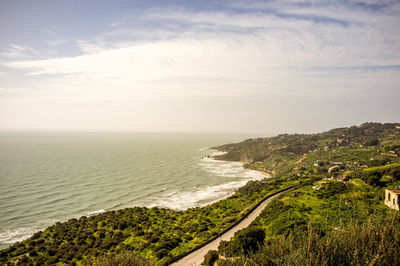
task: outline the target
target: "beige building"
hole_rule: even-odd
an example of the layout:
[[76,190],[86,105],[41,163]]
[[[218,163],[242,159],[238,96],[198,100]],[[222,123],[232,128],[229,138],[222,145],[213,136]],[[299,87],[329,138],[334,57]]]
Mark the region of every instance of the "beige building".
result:
[[394,189],[388,190],[390,189],[385,189],[385,205],[386,205],[391,208],[395,209],[399,211],[400,209],[400,189]]

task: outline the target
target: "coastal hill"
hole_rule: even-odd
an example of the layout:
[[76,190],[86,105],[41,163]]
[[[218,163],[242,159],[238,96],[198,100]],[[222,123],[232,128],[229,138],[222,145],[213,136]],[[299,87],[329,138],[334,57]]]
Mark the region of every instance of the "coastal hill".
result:
[[[291,171],[296,164],[296,167],[308,166],[310,162],[315,158],[320,161],[346,161],[353,159],[360,163],[370,166],[382,165],[388,163],[397,161],[396,157],[400,152],[399,133],[400,135],[400,124],[392,123],[383,124],[377,123],[365,123],[359,126],[333,129],[326,132],[314,134],[282,134],[275,137],[250,139],[244,141],[240,143],[223,145],[214,148],[228,153],[218,157],[220,160],[242,161],[247,163],[246,167],[270,172],[273,174],[284,171]],[[362,153],[363,157],[358,157]]]
[[240,143],[223,145],[214,148],[226,152],[217,159],[246,162],[244,167],[268,173],[271,177],[260,181],[251,181],[232,196],[208,206],[181,211],[159,208],[131,208],[113,211],[56,224],[0,252],[0,264],[69,265],[112,265],[123,263],[134,265],[159,265],[168,263],[174,258],[215,236],[235,223],[262,199],[283,189],[294,187],[291,191],[272,201],[249,227],[237,232],[231,241],[222,241],[217,251],[210,251],[205,258],[205,263],[210,266],[215,262],[226,265],[278,265],[282,264],[309,265],[365,264],[400,265],[400,246],[399,213],[384,204],[384,189],[400,187],[400,123],[366,123],[359,126],[335,129],[319,134],[285,134],[267,138],[248,139]]

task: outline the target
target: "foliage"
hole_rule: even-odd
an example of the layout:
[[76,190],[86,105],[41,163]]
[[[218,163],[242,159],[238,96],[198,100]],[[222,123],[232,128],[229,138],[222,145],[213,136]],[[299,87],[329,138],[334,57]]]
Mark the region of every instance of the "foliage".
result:
[[83,263],[88,265],[103,266],[148,266],[155,265],[154,261],[147,260],[143,258],[128,252],[125,252],[127,253],[114,255],[114,254],[98,258],[93,261],[94,260],[84,261]]
[[394,163],[399,162],[398,156],[400,155],[400,138],[399,131],[396,127],[400,125],[395,123],[388,123],[384,124],[376,123],[365,123],[359,126],[354,126],[347,128],[337,128],[326,132],[315,134],[282,134],[275,137],[249,139],[237,144],[228,144],[216,147],[214,148],[228,152],[218,158],[225,160],[233,160],[246,162],[248,168],[260,170],[275,174],[279,173],[282,174],[287,173],[318,161],[329,164],[332,161],[346,161],[350,162],[357,161],[362,164],[366,163],[379,162]]
[[[229,158],[231,152],[235,152],[236,156],[242,151],[248,163],[247,168],[272,172],[282,180],[297,179],[302,187],[269,204],[255,221],[249,226],[265,230],[266,240],[260,251],[252,252],[250,256],[242,251],[240,256],[229,251],[231,246],[238,246],[237,239],[221,243],[219,253],[234,257],[223,262],[223,265],[348,265],[354,264],[359,265],[398,265],[400,256],[399,245],[399,215],[383,205],[383,191],[385,187],[395,187],[399,185],[400,162],[399,155],[400,134],[396,124],[382,124],[369,123],[346,129],[336,129],[324,133],[311,135],[283,135],[273,138],[250,140],[234,145],[225,146],[227,153],[224,158]],[[270,153],[261,161],[255,162],[250,158],[261,151],[261,145],[266,145]],[[287,140],[302,151],[296,154],[295,149],[288,149],[285,144]],[[301,150],[305,143],[316,148],[308,151]],[[287,163],[284,167],[280,161]]]
[[316,193],[318,198],[320,199],[325,198],[336,196],[339,194],[345,193],[347,191],[347,187],[345,183],[341,182],[330,181],[323,184]]
[[[43,231],[35,234],[27,240],[18,243],[0,252],[0,263],[14,261],[20,264],[24,264],[22,258],[27,264],[31,263],[44,264],[65,263],[72,264],[91,260],[110,254],[116,254],[130,252],[148,259],[154,259],[161,263],[190,249],[214,236],[232,224],[261,199],[274,191],[291,185],[293,181],[276,182],[275,179],[251,182],[242,188],[243,194],[239,192],[224,200],[202,208],[192,208],[185,211],[176,211],[168,209],[138,207],[112,211],[89,217],[84,216],[79,219],[72,219],[63,223],[59,222]],[[252,190],[252,193],[245,192]]]
[[398,226],[400,220],[398,215],[386,217],[378,215],[374,215],[365,220],[352,220],[347,223],[343,223],[334,230],[329,231],[326,235],[321,234],[319,229],[310,224],[306,233],[295,231],[286,237],[280,236],[269,241],[263,245],[259,251],[251,254],[251,256],[244,256],[226,261],[224,265],[332,265],[400,265],[400,230]]
[[217,251],[215,250],[211,250],[205,255],[204,260],[204,264],[207,266],[213,266],[216,261],[218,260],[219,256]]
[[[269,138],[249,139],[237,144],[228,144],[216,148],[228,152],[219,159],[230,160],[240,160],[246,163],[245,167],[270,173],[272,178],[259,181],[251,181],[230,197],[208,206],[180,211],[157,208],[133,208],[111,211],[95,216],[83,217],[54,225],[24,241],[19,242],[0,252],[0,264],[40,265],[69,264],[100,264],[113,265],[118,262],[162,264],[172,258],[190,250],[233,224],[265,196],[295,184],[301,187],[270,203],[250,227],[238,232],[230,242],[222,241],[219,250],[220,254],[235,256],[235,260],[229,260],[223,263],[260,264],[264,265],[287,264],[303,265],[308,264],[389,264],[398,264],[399,234],[395,226],[399,219],[396,214],[392,224],[384,218],[391,211],[382,204],[384,195],[383,190],[388,187],[394,188],[400,184],[400,135],[399,124],[366,123],[359,126],[335,129],[317,134],[284,134]],[[207,258],[210,263],[216,256],[210,253]],[[265,237],[265,244],[258,250]],[[356,235],[357,229],[362,234]]]
[[369,168],[363,169],[363,171],[377,175],[383,176],[384,175],[389,175],[394,178],[397,179],[400,177],[400,163],[393,163],[391,164],[387,164]]
[[265,237],[265,232],[263,229],[255,227],[249,227],[236,232],[232,240],[226,243],[221,241],[222,245],[218,249],[223,255],[228,256],[235,256],[241,254],[248,254],[257,251],[259,247],[263,242]]

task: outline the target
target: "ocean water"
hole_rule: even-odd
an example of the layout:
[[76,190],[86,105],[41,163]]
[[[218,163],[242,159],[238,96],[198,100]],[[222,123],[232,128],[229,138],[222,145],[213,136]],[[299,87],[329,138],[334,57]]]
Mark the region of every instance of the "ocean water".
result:
[[122,208],[137,206],[158,206],[181,210],[197,206],[202,206],[222,198],[250,180],[265,178],[259,172],[242,169],[242,163],[218,161],[204,156],[218,153],[206,147],[241,141],[247,136],[148,134],[63,134],[59,133],[37,134],[0,134],[0,248],[4,248],[13,243],[24,239],[56,222]]

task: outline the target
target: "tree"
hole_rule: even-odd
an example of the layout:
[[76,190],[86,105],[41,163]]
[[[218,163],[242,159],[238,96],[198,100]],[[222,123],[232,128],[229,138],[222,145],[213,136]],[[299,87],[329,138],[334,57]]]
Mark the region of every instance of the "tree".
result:
[[217,259],[218,261],[219,256],[217,251],[215,250],[211,250],[205,255],[204,260],[204,264],[208,266],[213,266],[216,261]]
[[263,242],[265,238],[265,232],[263,229],[255,227],[249,227],[236,232],[232,240],[226,243],[222,241],[218,249],[222,253],[228,256],[234,256],[242,254],[248,255],[249,253],[257,251]]

